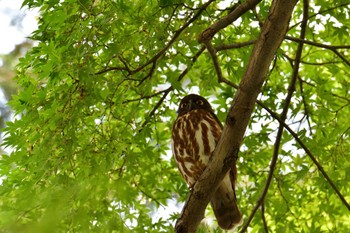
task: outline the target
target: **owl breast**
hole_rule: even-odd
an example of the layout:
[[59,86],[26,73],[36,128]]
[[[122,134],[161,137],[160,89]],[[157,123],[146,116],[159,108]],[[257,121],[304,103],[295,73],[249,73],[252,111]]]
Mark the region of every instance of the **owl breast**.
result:
[[201,109],[197,109],[189,112],[178,117],[173,125],[172,136],[173,143],[172,146],[174,157],[180,172],[191,189],[196,181],[203,172],[220,137],[221,133],[221,126],[210,112]]

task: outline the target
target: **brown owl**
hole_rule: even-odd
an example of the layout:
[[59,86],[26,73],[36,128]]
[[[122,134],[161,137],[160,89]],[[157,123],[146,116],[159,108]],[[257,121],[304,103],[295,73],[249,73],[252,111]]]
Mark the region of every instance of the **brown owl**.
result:
[[[189,187],[192,188],[199,177],[205,169],[212,154],[221,135],[222,129],[222,124],[221,124],[207,100],[198,95],[190,94],[182,99],[178,111],[178,116],[173,126],[172,132],[173,148],[173,153],[179,170]],[[227,173],[211,199],[211,205],[219,225],[223,229],[231,229],[236,226],[241,222],[242,216],[238,208],[235,192],[236,173],[236,166],[234,163],[231,168]]]

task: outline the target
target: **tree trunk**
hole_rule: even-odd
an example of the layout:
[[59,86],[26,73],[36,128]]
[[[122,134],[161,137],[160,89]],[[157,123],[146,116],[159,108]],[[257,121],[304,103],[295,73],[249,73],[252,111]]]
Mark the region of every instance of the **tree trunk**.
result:
[[175,232],[179,233],[196,232],[198,225],[203,218],[205,209],[218,185],[231,166],[236,161],[241,143],[256,101],[258,95],[265,79],[270,64],[286,33],[291,15],[297,0],[274,0],[267,18],[263,26],[258,40],[256,43],[245,73],[242,79],[228,114],[221,138],[214,152],[213,158],[201,176],[197,181],[183,209],[182,213],[175,226]]

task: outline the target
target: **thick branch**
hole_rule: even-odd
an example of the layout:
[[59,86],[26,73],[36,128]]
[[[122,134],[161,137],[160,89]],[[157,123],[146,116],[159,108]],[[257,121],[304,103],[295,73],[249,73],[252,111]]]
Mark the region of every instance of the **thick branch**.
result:
[[226,50],[230,49],[239,48],[255,44],[256,42],[256,40],[250,40],[252,41],[240,42],[232,44],[226,44],[228,45],[223,44],[215,47],[216,51]]
[[233,102],[226,120],[226,124],[224,128],[220,139],[212,157],[212,160],[194,186],[192,191],[179,219],[176,224],[176,232],[195,232],[199,223],[203,217],[205,209],[214,191],[237,157],[240,146],[242,140],[257,98],[263,83],[270,64],[285,35],[293,9],[298,0],[275,0],[272,4],[270,11],[261,33],[253,51],[246,71]]
[[[270,165],[270,169],[264,188],[260,197],[258,201],[252,211],[247,221],[243,227],[240,232],[244,232],[247,228],[255,213],[260,206],[264,205],[265,198],[267,194],[270,185],[272,181],[273,174],[276,166],[284,127],[283,123],[285,122],[293,94],[295,89],[295,85],[297,80],[299,67],[302,54],[303,46],[303,42],[299,42],[296,54],[296,58],[293,67],[293,72],[291,80],[288,89],[288,93],[286,98],[281,116],[280,115],[281,122],[279,126],[274,146],[273,154]],[[303,40],[305,38],[305,34],[307,25],[308,13],[308,0],[304,0],[303,19],[301,30],[300,38]]]

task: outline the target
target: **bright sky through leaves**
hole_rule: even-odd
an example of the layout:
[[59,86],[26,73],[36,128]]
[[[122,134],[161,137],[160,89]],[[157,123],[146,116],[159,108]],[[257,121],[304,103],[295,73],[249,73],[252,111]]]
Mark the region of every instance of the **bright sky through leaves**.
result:
[[0,48],[0,54],[6,54],[10,52],[14,49],[16,44],[22,43],[33,31],[37,29],[37,22],[36,18],[37,12],[36,10],[25,10],[28,8],[20,9],[23,0],[0,0]]

